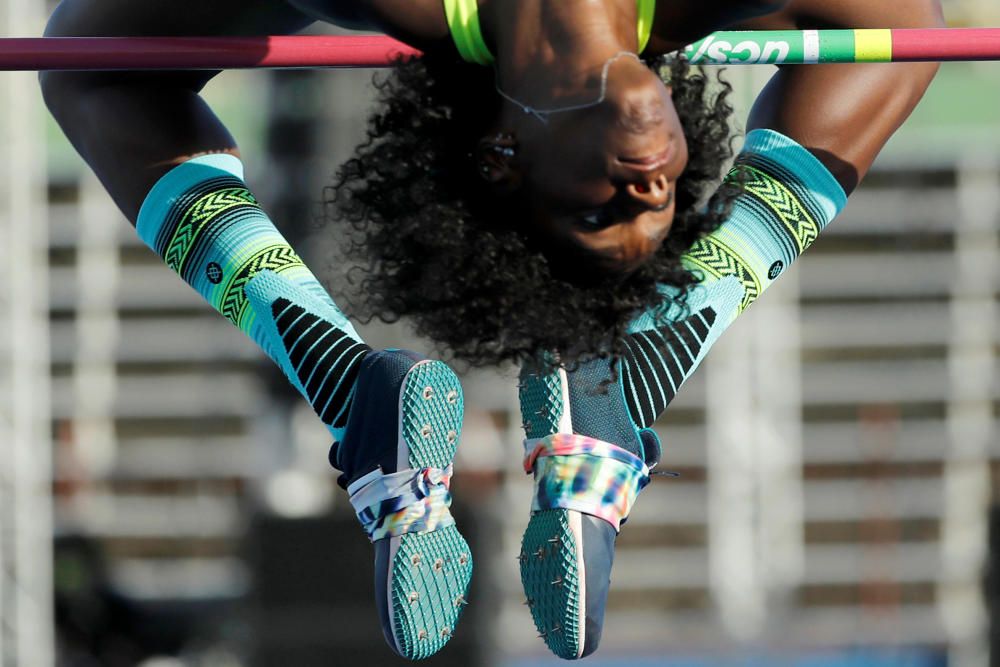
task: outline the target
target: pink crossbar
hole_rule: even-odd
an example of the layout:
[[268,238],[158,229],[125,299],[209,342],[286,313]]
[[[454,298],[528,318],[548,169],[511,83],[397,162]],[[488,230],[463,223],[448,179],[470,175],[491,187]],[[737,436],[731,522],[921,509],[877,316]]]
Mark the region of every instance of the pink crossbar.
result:
[[[0,38],[0,70],[116,70],[276,68],[383,67],[391,64],[395,58],[419,55],[420,51],[385,36],[263,36],[259,37],[85,37],[63,38]],[[892,31],[892,61],[937,61],[1000,60],[1000,28],[897,29]]]
[[0,39],[0,70],[84,70],[294,68],[344,67],[355,68],[388,66],[396,57],[419,55],[420,51],[384,36],[263,36],[259,37],[83,37],[61,38],[14,38]]

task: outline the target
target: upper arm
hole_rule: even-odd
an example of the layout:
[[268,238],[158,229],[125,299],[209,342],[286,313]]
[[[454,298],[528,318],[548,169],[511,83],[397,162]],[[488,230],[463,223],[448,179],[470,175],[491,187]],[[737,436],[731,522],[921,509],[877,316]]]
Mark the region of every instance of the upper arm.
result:
[[879,28],[926,28],[941,27],[945,26],[940,0],[896,0],[892,2],[874,2],[866,0],[790,0],[774,11],[740,22],[735,29],[758,30]]
[[[911,63],[791,66],[782,68],[763,90],[752,110],[747,125],[748,129],[769,128],[785,134],[811,150],[832,172],[847,192],[852,191],[863,177],[886,142],[915,108],[937,70],[937,63]],[[939,0],[901,0],[891,3],[872,2],[868,0],[792,0],[784,9],[774,14],[746,22],[742,27],[754,30],[828,28],[934,28],[944,25]]]

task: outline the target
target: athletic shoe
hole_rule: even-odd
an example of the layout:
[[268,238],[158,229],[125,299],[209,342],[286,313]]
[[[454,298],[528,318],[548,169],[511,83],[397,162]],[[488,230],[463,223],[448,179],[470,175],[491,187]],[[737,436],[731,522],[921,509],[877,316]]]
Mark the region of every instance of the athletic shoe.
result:
[[347,489],[357,514],[375,548],[375,600],[385,639],[397,654],[416,661],[438,652],[450,639],[466,602],[465,598],[472,571],[472,560],[468,545],[455,526],[449,510],[451,500],[449,484],[463,416],[463,398],[459,380],[447,365],[407,351],[388,350],[369,353],[362,362],[344,440],[331,449],[331,464],[343,472],[339,483]]
[[551,651],[563,659],[579,659],[596,650],[601,636],[617,533],[637,496],[648,481],[649,469],[660,460],[660,443],[653,430],[636,428],[626,409],[620,377],[612,374],[609,360],[599,359],[582,364],[570,373],[560,368],[546,374],[523,368],[519,388],[526,440],[525,471],[534,474],[536,487],[531,516],[523,538],[519,559],[522,583],[535,626]]

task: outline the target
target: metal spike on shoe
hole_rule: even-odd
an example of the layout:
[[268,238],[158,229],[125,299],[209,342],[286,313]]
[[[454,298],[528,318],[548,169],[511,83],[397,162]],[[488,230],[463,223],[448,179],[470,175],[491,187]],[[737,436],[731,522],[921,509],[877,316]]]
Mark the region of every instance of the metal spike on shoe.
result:
[[[567,659],[579,659],[584,639],[582,621],[585,611],[582,606],[584,586],[584,572],[576,554],[576,535],[570,525],[568,512],[561,510],[549,510],[534,513],[525,532],[521,551],[530,557],[520,560],[521,578],[525,593],[525,603],[531,614],[540,637],[557,656]],[[537,558],[539,553],[545,554],[544,558]]]
[[[441,650],[453,636],[462,613],[472,571],[472,562],[468,545],[455,524],[420,531],[409,532],[387,538],[393,542],[386,575],[386,607],[383,631],[399,654],[411,660],[425,659]],[[399,418],[397,426],[391,430],[400,443],[398,451],[406,451],[405,466],[412,470],[430,469],[443,470],[452,464],[460,436],[464,406],[458,377],[443,362],[424,359],[416,362],[407,372],[398,391]]]

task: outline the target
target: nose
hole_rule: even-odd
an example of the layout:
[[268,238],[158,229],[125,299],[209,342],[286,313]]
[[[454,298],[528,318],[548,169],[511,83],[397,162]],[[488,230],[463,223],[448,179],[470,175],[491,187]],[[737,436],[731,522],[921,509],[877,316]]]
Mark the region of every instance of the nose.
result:
[[631,199],[645,207],[651,209],[663,208],[669,200],[669,185],[665,176],[661,173],[650,172],[645,174],[626,185],[626,191]]

